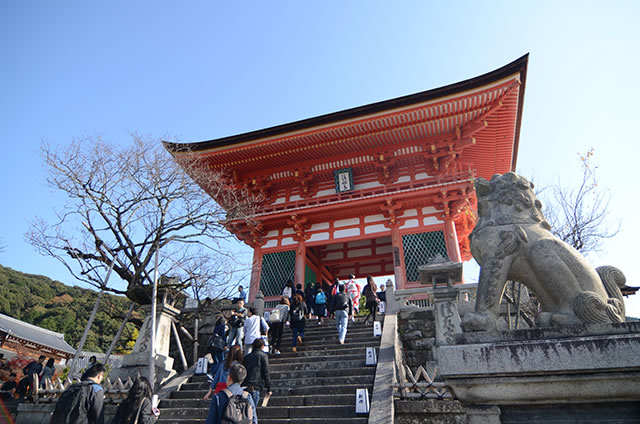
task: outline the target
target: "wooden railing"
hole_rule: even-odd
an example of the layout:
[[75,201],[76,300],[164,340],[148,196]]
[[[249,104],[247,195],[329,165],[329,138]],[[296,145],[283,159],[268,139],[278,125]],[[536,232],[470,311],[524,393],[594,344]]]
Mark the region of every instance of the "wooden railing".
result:
[[[28,396],[32,397],[35,403],[55,403],[61,395],[73,382],[69,378],[63,381],[56,377],[52,380],[44,380],[44,388],[40,388],[40,383],[38,375],[34,373],[33,378],[33,387]],[[130,389],[133,385],[133,381],[129,378],[123,382],[119,377],[113,382],[105,378],[100,385],[104,388],[105,402],[110,403],[119,403],[127,396]]]

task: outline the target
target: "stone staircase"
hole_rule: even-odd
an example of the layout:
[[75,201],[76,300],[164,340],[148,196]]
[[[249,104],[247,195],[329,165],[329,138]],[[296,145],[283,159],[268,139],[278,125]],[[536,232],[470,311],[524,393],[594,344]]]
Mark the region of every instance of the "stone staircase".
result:
[[[273,394],[267,407],[258,407],[258,416],[260,424],[326,424],[367,423],[369,417],[365,414],[356,414],[356,389],[366,388],[371,396],[375,375],[375,366],[365,367],[366,347],[378,347],[380,339],[373,336],[373,326],[362,324],[362,319],[357,319],[355,323],[350,322],[345,345],[338,344],[335,320],[325,320],[323,326],[308,320],[303,344],[298,346],[296,353],[291,352],[291,330],[286,326],[281,347],[282,354],[269,356],[271,381]],[[162,400],[159,406],[161,413],[158,423],[203,424],[206,417],[209,401],[201,400],[208,389],[207,376],[194,376],[168,399]]]

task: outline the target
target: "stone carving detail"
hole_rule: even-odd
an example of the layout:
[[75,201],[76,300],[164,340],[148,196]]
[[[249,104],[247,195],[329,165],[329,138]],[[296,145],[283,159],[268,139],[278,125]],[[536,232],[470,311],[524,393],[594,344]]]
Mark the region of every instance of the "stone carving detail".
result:
[[507,280],[519,281],[535,293],[543,308],[536,325],[547,326],[620,322],[625,321],[625,308],[620,289],[625,283],[625,278],[621,271],[611,266],[600,267],[596,271],[579,252],[553,235],[542,213],[540,201],[535,198],[532,183],[514,173],[495,174],[490,181],[480,178],[475,183],[478,200],[478,221],[470,236],[472,254],[481,267],[475,313],[466,313],[462,325],[466,331],[495,330],[503,291]]

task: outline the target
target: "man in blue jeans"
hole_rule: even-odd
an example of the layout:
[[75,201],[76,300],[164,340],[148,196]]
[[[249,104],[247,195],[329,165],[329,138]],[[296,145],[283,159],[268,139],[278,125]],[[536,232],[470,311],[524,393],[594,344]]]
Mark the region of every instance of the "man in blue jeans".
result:
[[247,371],[247,375],[243,382],[243,385],[253,398],[255,404],[258,405],[261,393],[266,389],[266,398],[272,395],[269,371],[268,355],[263,352],[264,341],[261,337],[253,341],[251,353],[245,356],[243,363]]
[[247,372],[244,366],[240,364],[235,364],[231,366],[227,379],[227,388],[218,393],[211,399],[205,424],[221,424],[225,410],[231,396],[241,395],[247,399],[253,411],[252,422],[254,424],[258,423],[256,410],[256,406],[252,397],[247,392],[245,395],[240,383],[245,379]]
[[347,332],[348,323],[349,317],[353,314],[353,310],[351,298],[345,293],[345,285],[341,284],[338,289],[339,291],[337,295],[333,297],[333,309],[336,320],[338,333],[338,340],[340,344],[344,344]]

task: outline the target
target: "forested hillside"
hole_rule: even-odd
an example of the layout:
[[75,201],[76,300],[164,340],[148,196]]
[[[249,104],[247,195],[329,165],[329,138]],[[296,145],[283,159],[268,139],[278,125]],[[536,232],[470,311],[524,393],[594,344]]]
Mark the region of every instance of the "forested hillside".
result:
[[[71,287],[41,275],[26,274],[0,265],[0,313],[48,329],[64,334],[67,342],[73,347],[77,347],[98,295],[96,291],[86,289],[75,286]],[[84,350],[102,352],[107,351],[130,305],[130,301],[124,296],[105,295],[92,326]],[[124,354],[133,347],[137,336],[141,317],[135,313],[134,323],[128,322],[116,351]]]

